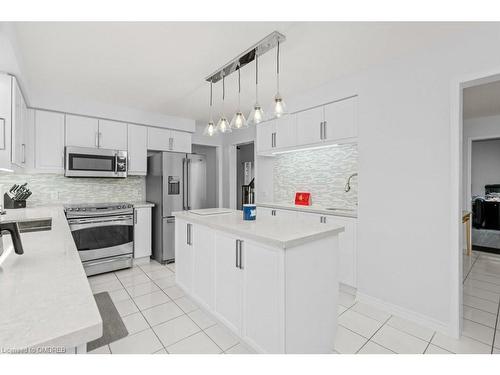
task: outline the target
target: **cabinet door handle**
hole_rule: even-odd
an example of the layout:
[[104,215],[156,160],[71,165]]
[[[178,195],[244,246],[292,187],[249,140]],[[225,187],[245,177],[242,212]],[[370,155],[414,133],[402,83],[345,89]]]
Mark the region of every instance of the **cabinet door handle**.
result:
[[238,246],[239,256],[239,268],[242,269],[243,269],[242,258],[242,248],[243,240],[238,240],[239,244]]
[[320,140],[324,139],[323,138],[323,122],[320,122]]
[[22,163],[25,164],[26,162],[26,145],[24,144],[22,144]]
[[187,244],[191,246],[192,244],[192,224],[189,224],[188,222],[187,227]]
[[97,131],[95,134],[95,145],[97,149],[99,146],[99,134]]
[[238,244],[239,240],[236,240],[235,243],[235,267],[238,268],[239,268],[239,248]]
[[137,212],[138,211],[134,210],[134,225],[137,224]]
[[171,137],[169,137],[169,150],[172,150],[173,148],[173,138]]
[[327,137],[327,121],[324,121],[323,124],[323,139],[325,139],[326,141]]

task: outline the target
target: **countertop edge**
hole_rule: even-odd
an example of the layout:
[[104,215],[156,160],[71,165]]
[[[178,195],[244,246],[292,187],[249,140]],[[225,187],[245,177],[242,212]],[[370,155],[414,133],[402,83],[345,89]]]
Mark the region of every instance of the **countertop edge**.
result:
[[273,208],[294,211],[309,213],[314,213],[341,217],[352,218],[357,219],[357,211],[355,214],[347,213],[337,212],[330,210],[322,209],[309,206],[296,206],[285,204],[263,202],[265,203],[256,203],[256,207]]
[[155,205],[156,204],[149,202],[146,201],[142,202],[134,202],[130,203],[132,204],[134,208],[143,208],[154,207]]

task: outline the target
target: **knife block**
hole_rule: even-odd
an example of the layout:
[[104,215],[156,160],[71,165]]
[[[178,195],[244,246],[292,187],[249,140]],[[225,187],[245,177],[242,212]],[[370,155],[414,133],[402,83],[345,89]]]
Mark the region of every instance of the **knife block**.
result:
[[26,200],[15,200],[6,193],[4,195],[4,208],[7,209],[25,208],[26,206]]

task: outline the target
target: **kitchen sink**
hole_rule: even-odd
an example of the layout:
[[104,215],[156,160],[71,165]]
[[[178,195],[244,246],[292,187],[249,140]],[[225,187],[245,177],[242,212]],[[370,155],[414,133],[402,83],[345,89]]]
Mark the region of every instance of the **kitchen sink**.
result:
[[52,218],[40,218],[42,219],[25,220],[17,222],[19,230],[20,233],[24,233],[40,231],[46,231],[51,230],[52,224]]

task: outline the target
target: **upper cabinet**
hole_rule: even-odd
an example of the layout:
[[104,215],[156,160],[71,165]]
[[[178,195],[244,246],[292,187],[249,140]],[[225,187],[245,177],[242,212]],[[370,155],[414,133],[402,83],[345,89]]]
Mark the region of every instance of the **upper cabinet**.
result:
[[357,123],[356,119],[357,115],[356,107],[357,101],[357,97],[339,101],[324,106],[324,140],[339,140],[357,137]]
[[12,77],[6,74],[0,74],[0,168],[11,169],[11,101],[11,85]]
[[322,106],[296,113],[297,139],[297,145],[301,145],[318,143],[323,141],[322,132],[322,128],[324,115],[324,111]]
[[257,152],[273,151],[275,149],[290,147],[295,145],[297,137],[296,128],[296,115],[287,115],[280,118],[261,123],[257,125]]
[[122,122],[113,121],[107,120],[99,120],[99,134],[98,138],[99,144],[99,148],[121,150],[127,150],[127,124]]
[[128,175],[147,175],[147,137],[148,129],[144,126],[134,125],[128,124]]
[[12,76],[12,103],[11,101],[12,111],[11,127],[12,135],[12,143],[11,160],[13,164],[19,167],[24,167],[26,163],[26,154],[27,132],[29,117],[29,112],[25,101],[16,79]]
[[61,113],[39,110],[35,110],[35,161],[35,169],[45,172],[60,173],[64,173],[64,143],[65,115]]
[[312,146],[324,144],[356,142],[357,133],[357,97],[352,97],[325,105],[316,107],[277,119],[265,122],[257,126],[257,152],[266,155],[284,149],[289,150],[305,145]]
[[169,151],[191,153],[191,134],[189,133],[183,132],[160,128],[154,128],[150,127],[148,130],[148,137],[147,148],[151,150],[162,151]]
[[66,146],[73,146],[84,147],[99,148],[99,123],[98,119],[88,117],[72,115],[66,115]]

